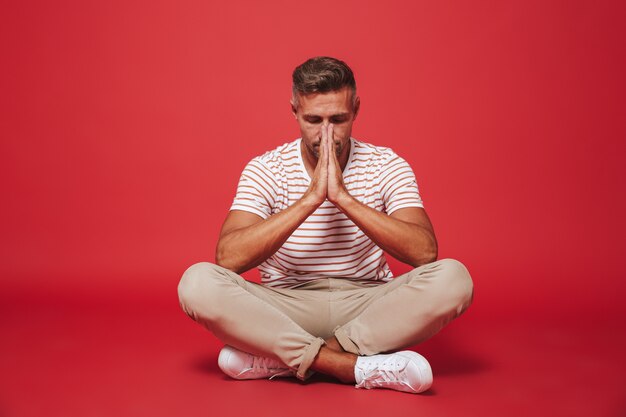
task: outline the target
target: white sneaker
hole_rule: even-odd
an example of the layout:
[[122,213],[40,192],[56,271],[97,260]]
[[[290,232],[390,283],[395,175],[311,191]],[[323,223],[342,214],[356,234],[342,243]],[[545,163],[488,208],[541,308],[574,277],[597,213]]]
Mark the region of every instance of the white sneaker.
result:
[[218,366],[224,373],[233,378],[238,379],[261,379],[278,377],[283,376],[295,376],[295,372],[281,362],[270,358],[256,356],[246,352],[241,351],[231,346],[226,345],[220,352],[218,359]]
[[370,356],[359,356],[355,368],[356,388],[384,388],[413,393],[419,393],[425,391],[432,385],[433,379],[431,367],[426,359],[417,353],[412,351],[403,351],[390,354],[382,354]]

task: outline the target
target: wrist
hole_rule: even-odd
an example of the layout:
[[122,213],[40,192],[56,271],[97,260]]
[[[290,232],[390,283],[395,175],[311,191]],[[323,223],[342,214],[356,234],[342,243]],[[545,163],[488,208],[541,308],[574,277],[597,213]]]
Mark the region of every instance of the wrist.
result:
[[345,191],[346,192],[339,193],[337,197],[332,201],[331,201],[336,207],[345,212],[345,211],[349,210],[350,206],[357,202],[357,201],[349,192]]
[[323,202],[323,200],[319,202],[319,198],[313,194],[309,193],[305,193],[300,199],[299,202],[302,206],[306,208],[310,211],[312,212],[316,210]]

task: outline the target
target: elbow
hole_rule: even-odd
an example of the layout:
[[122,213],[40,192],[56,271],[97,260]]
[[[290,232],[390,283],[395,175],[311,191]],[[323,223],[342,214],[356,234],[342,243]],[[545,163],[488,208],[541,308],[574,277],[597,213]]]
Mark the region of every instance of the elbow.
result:
[[228,265],[226,260],[224,259],[223,255],[218,255],[216,252],[215,260],[215,264],[219,266],[224,268],[229,269],[227,265]]
[[438,257],[438,244],[436,239],[434,235],[432,235],[431,242],[431,243],[428,248],[425,252],[425,257],[426,261],[423,263],[431,263],[436,261]]
[[434,251],[424,252],[418,261],[416,266],[418,266],[434,262],[437,260],[438,255],[436,250]]
[[218,243],[216,250],[215,257],[215,264],[236,273],[236,274],[240,274],[246,271],[245,267],[241,264],[241,259],[232,255],[237,252],[230,249],[224,244]]
[[217,245],[215,256],[215,263],[219,266],[229,270],[234,271],[233,266],[232,259],[230,259],[228,255],[229,251],[227,251],[221,241]]
[[438,257],[438,248],[436,243],[433,243],[426,248],[419,251],[419,253],[415,256],[414,261],[412,264],[413,267],[417,267],[426,264],[431,263],[436,261]]
[[235,262],[227,257],[220,256],[216,256],[216,260],[215,263],[219,266],[229,270],[238,274],[241,273],[240,268],[237,267]]
[[423,263],[431,263],[436,261],[438,257],[438,253],[437,249],[435,249],[427,254],[425,258],[425,262]]

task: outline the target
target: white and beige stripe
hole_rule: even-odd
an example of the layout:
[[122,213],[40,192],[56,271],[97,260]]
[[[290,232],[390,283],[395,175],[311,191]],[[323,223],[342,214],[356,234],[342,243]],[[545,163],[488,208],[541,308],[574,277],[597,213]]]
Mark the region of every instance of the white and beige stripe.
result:
[[[264,285],[279,287],[293,287],[318,278],[338,277],[373,284],[391,280],[393,276],[387,264],[383,251],[376,245],[344,214],[329,201],[325,201],[314,213],[300,225],[277,252],[258,267]],[[371,145],[351,138],[350,156],[343,173],[346,189],[359,201],[377,210],[389,214],[404,207],[424,207],[414,174],[408,163],[388,148]],[[253,159],[247,165],[241,175],[236,195],[230,210],[242,210],[256,214],[264,219],[285,209],[296,202],[308,188],[310,179],[302,160],[300,151],[301,139],[297,139]]]

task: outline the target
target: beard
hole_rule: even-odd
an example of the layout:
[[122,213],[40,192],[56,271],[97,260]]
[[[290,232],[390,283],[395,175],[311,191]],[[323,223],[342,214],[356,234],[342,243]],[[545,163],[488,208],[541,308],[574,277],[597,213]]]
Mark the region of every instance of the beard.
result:
[[[334,147],[337,158],[339,158],[342,152],[344,147],[342,143],[340,142],[335,142],[334,141],[335,145]],[[320,148],[319,143],[316,144],[312,146],[312,151],[315,158],[319,159],[320,155]]]

